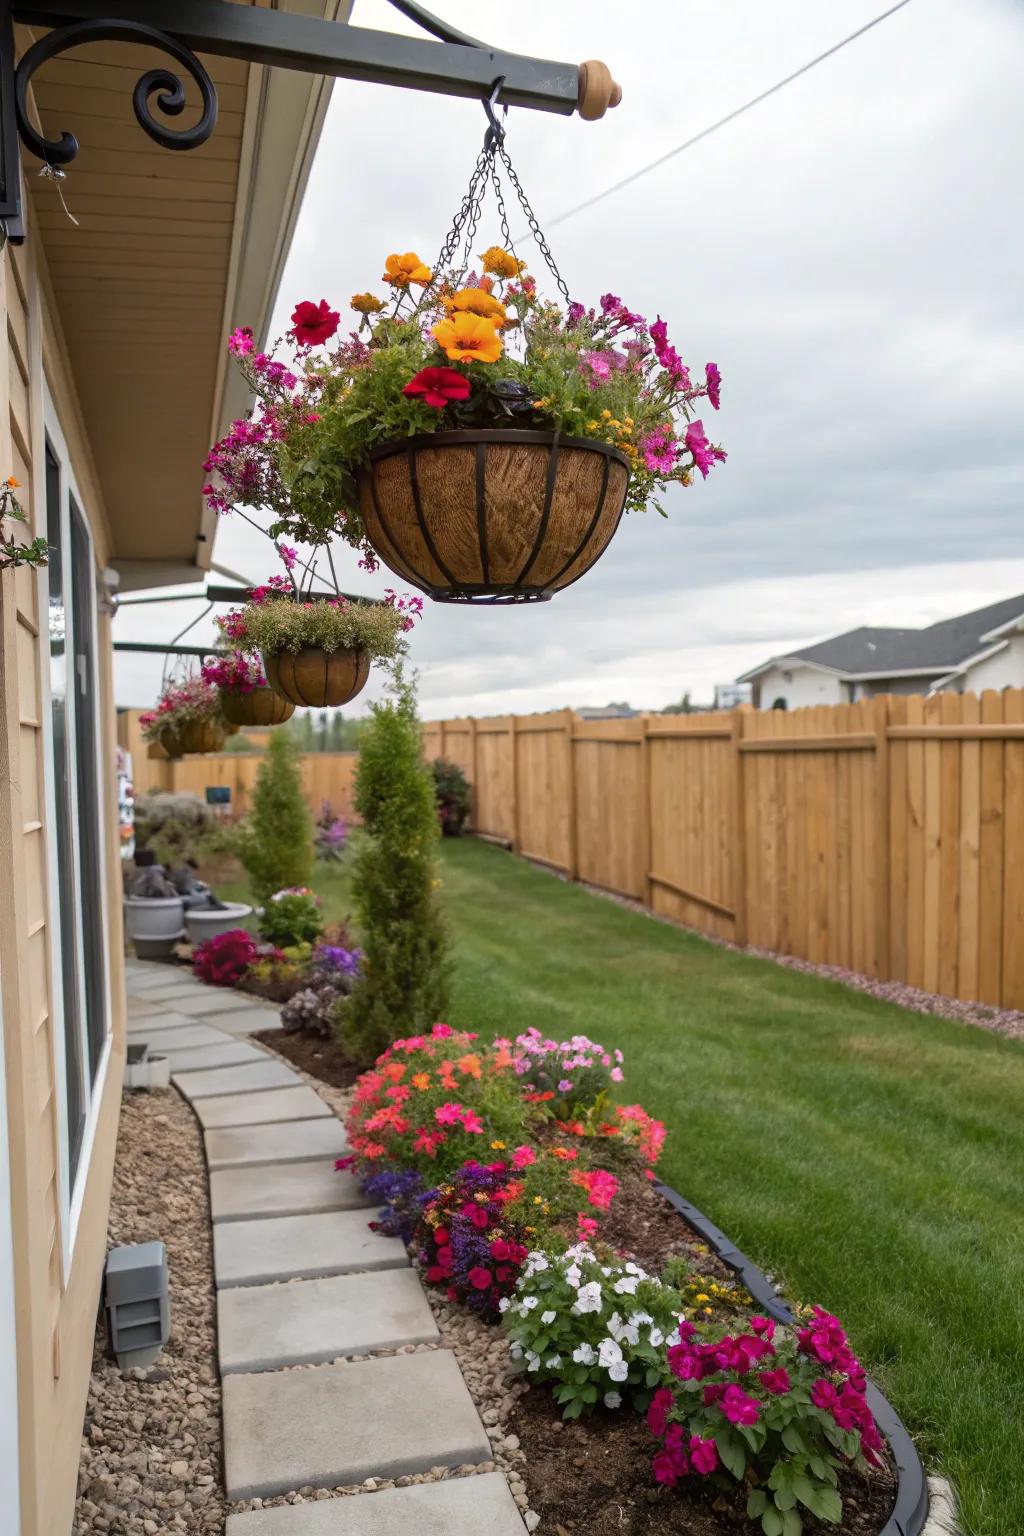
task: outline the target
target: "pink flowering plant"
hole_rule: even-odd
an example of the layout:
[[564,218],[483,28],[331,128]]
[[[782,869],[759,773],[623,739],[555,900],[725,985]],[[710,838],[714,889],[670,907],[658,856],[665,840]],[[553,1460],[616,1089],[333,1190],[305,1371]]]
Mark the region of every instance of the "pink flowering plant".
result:
[[632,467],[626,507],[641,511],[672,483],[688,486],[727,457],[705,430],[706,409],[720,409],[722,374],[713,361],[696,373],[681,359],[661,316],[649,321],[609,291],[594,308],[575,301],[563,307],[542,297],[524,262],[499,245],[478,252],[480,271],[433,271],[413,252],[388,256],[382,280],[392,291],[389,300],[367,291],[351,298],[359,328],[345,329],[340,310],[324,299],[298,304],[288,334],[268,350],[260,350],[248,329],[234,331],[228,345],[257,403],[250,416],[235,423],[206,459],[208,505],[221,514],[243,506],[269,513],[271,537],[319,545],[338,535],[357,549],[368,569],[376,565],[360,516],[355,477],[378,445],[414,435],[467,428],[542,430],[609,443],[619,449]]
[[839,1468],[848,1464],[862,1470],[878,1462],[883,1443],[866,1400],[866,1377],[837,1318],[814,1306],[794,1328],[779,1326],[759,1314],[747,1317],[747,1327],[731,1332],[725,1323],[700,1327],[688,1320],[679,1321],[680,1339],[666,1350],[667,1380],[656,1392],[647,1411],[648,1425],[662,1445],[652,1461],[656,1480],[673,1488],[689,1478],[719,1477],[747,1485],[747,1515],[760,1520],[765,1536],[801,1536],[803,1509],[821,1520],[839,1524],[843,1507],[837,1485]]
[[140,731],[144,739],[151,742],[158,741],[162,732],[167,729],[176,729],[182,725],[203,722],[215,725],[224,725],[218,688],[202,677],[193,677],[180,682],[166,684],[154,709],[139,716]]
[[624,1404],[642,1410],[663,1378],[665,1347],[680,1339],[676,1324],[683,1306],[679,1292],[632,1262],[603,1263],[585,1240],[560,1253],[537,1250],[529,1252],[513,1294],[498,1302],[514,1363],[531,1381],[551,1383],[566,1420],[590,1413],[599,1404],[614,1411]]
[[291,578],[274,575],[251,592],[249,602],[242,608],[232,610],[215,620],[225,641],[242,653],[272,655],[285,651],[296,653],[305,648],[316,648],[331,654],[342,649],[363,649],[375,660],[393,665],[405,652],[404,638],[422,612],[422,599],[414,595],[399,595],[390,589],[381,603],[350,602],[343,596],[304,598],[295,587]]
[[203,663],[201,673],[203,681],[221,690],[245,694],[269,686],[259,659],[236,650],[230,653],[217,656]]
[[324,921],[320,908],[320,899],[313,890],[303,887],[291,887],[275,892],[261,911],[259,918],[259,931],[264,940],[283,949],[302,944],[312,945],[323,933]]
[[570,1119],[582,1111],[600,1110],[607,1102],[613,1085],[623,1081],[621,1049],[610,1052],[581,1033],[561,1042],[545,1037],[537,1027],[531,1026],[511,1043],[515,1073],[522,1079],[525,1093],[538,1096],[536,1102],[546,1102],[550,1113],[561,1119]]

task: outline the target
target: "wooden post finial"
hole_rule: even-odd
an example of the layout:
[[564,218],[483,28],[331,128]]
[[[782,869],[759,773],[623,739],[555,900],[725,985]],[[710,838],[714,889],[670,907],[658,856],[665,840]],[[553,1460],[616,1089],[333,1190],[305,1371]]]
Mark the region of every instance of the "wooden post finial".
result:
[[621,86],[612,77],[609,67],[599,60],[588,60],[579,65],[579,83],[578,106],[579,115],[586,121],[600,120],[608,109],[618,106],[622,98]]

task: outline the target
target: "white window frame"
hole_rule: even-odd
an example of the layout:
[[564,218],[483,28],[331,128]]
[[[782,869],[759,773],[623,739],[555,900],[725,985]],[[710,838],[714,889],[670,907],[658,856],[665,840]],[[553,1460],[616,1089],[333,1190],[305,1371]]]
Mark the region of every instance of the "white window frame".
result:
[[[90,1079],[84,930],[78,864],[80,846],[77,774],[69,773],[70,825],[76,877],[76,951],[81,1033],[82,1101],[86,1114],[73,1187],[70,1172],[63,977],[61,959],[62,928],[57,850],[47,845],[49,900],[49,961],[52,1041],[56,1082],[59,1151],[58,1170],[62,1235],[63,1280],[68,1283],[99,1117],[112,1053],[113,1026],[109,942],[102,945],[105,1014],[103,1042],[94,1078]],[[65,583],[66,633],[73,634],[73,596],[71,588],[71,498],[82,515],[90,557],[95,572],[95,549],[85,501],[78,487],[66,441],[49,388],[44,381],[44,415],[46,438],[59,463],[60,478],[62,566]],[[55,837],[56,811],[49,651],[44,624],[40,671],[46,823]],[[101,756],[96,768],[100,802],[92,810],[106,826],[105,771],[101,750],[105,735],[100,704],[100,661],[97,600],[93,605],[92,645],[95,668],[96,696],[94,700],[96,740]],[[67,676],[66,711],[72,764],[77,758],[81,693],[72,667]],[[102,913],[109,911],[106,836],[101,838],[99,889]],[[39,613],[45,617],[49,610],[48,574],[44,567],[39,572]]]

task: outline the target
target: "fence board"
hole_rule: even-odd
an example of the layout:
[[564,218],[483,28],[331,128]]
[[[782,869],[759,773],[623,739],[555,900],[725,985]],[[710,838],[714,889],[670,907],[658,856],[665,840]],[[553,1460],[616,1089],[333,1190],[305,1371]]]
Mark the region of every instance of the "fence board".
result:
[[[1001,999],[1003,935],[1002,931],[1003,905],[1004,831],[1003,824],[1005,743],[1001,740],[983,740],[981,746],[981,791],[979,869],[979,958],[978,993],[981,1001],[998,1005]],[[986,690],[981,696],[981,723],[992,724],[1003,720],[1003,699],[1001,694]],[[1014,846],[1019,850],[1021,846],[1019,831]]]

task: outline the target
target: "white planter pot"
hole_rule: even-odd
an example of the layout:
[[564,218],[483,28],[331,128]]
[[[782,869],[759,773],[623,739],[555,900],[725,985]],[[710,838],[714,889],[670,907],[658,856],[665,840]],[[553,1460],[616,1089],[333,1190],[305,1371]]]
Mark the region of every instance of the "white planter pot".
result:
[[169,1057],[154,1055],[145,1057],[141,1062],[127,1064],[124,1073],[124,1087],[129,1090],[156,1090],[169,1088],[171,1067]]
[[165,898],[151,898],[127,897],[124,901],[126,931],[131,939],[152,940],[177,939],[184,931],[184,906],[181,897]]
[[243,903],[226,903],[223,908],[214,909],[204,908],[196,908],[185,913],[185,922],[189,938],[193,944],[199,944],[213,937],[240,927],[253,910],[251,906]]

